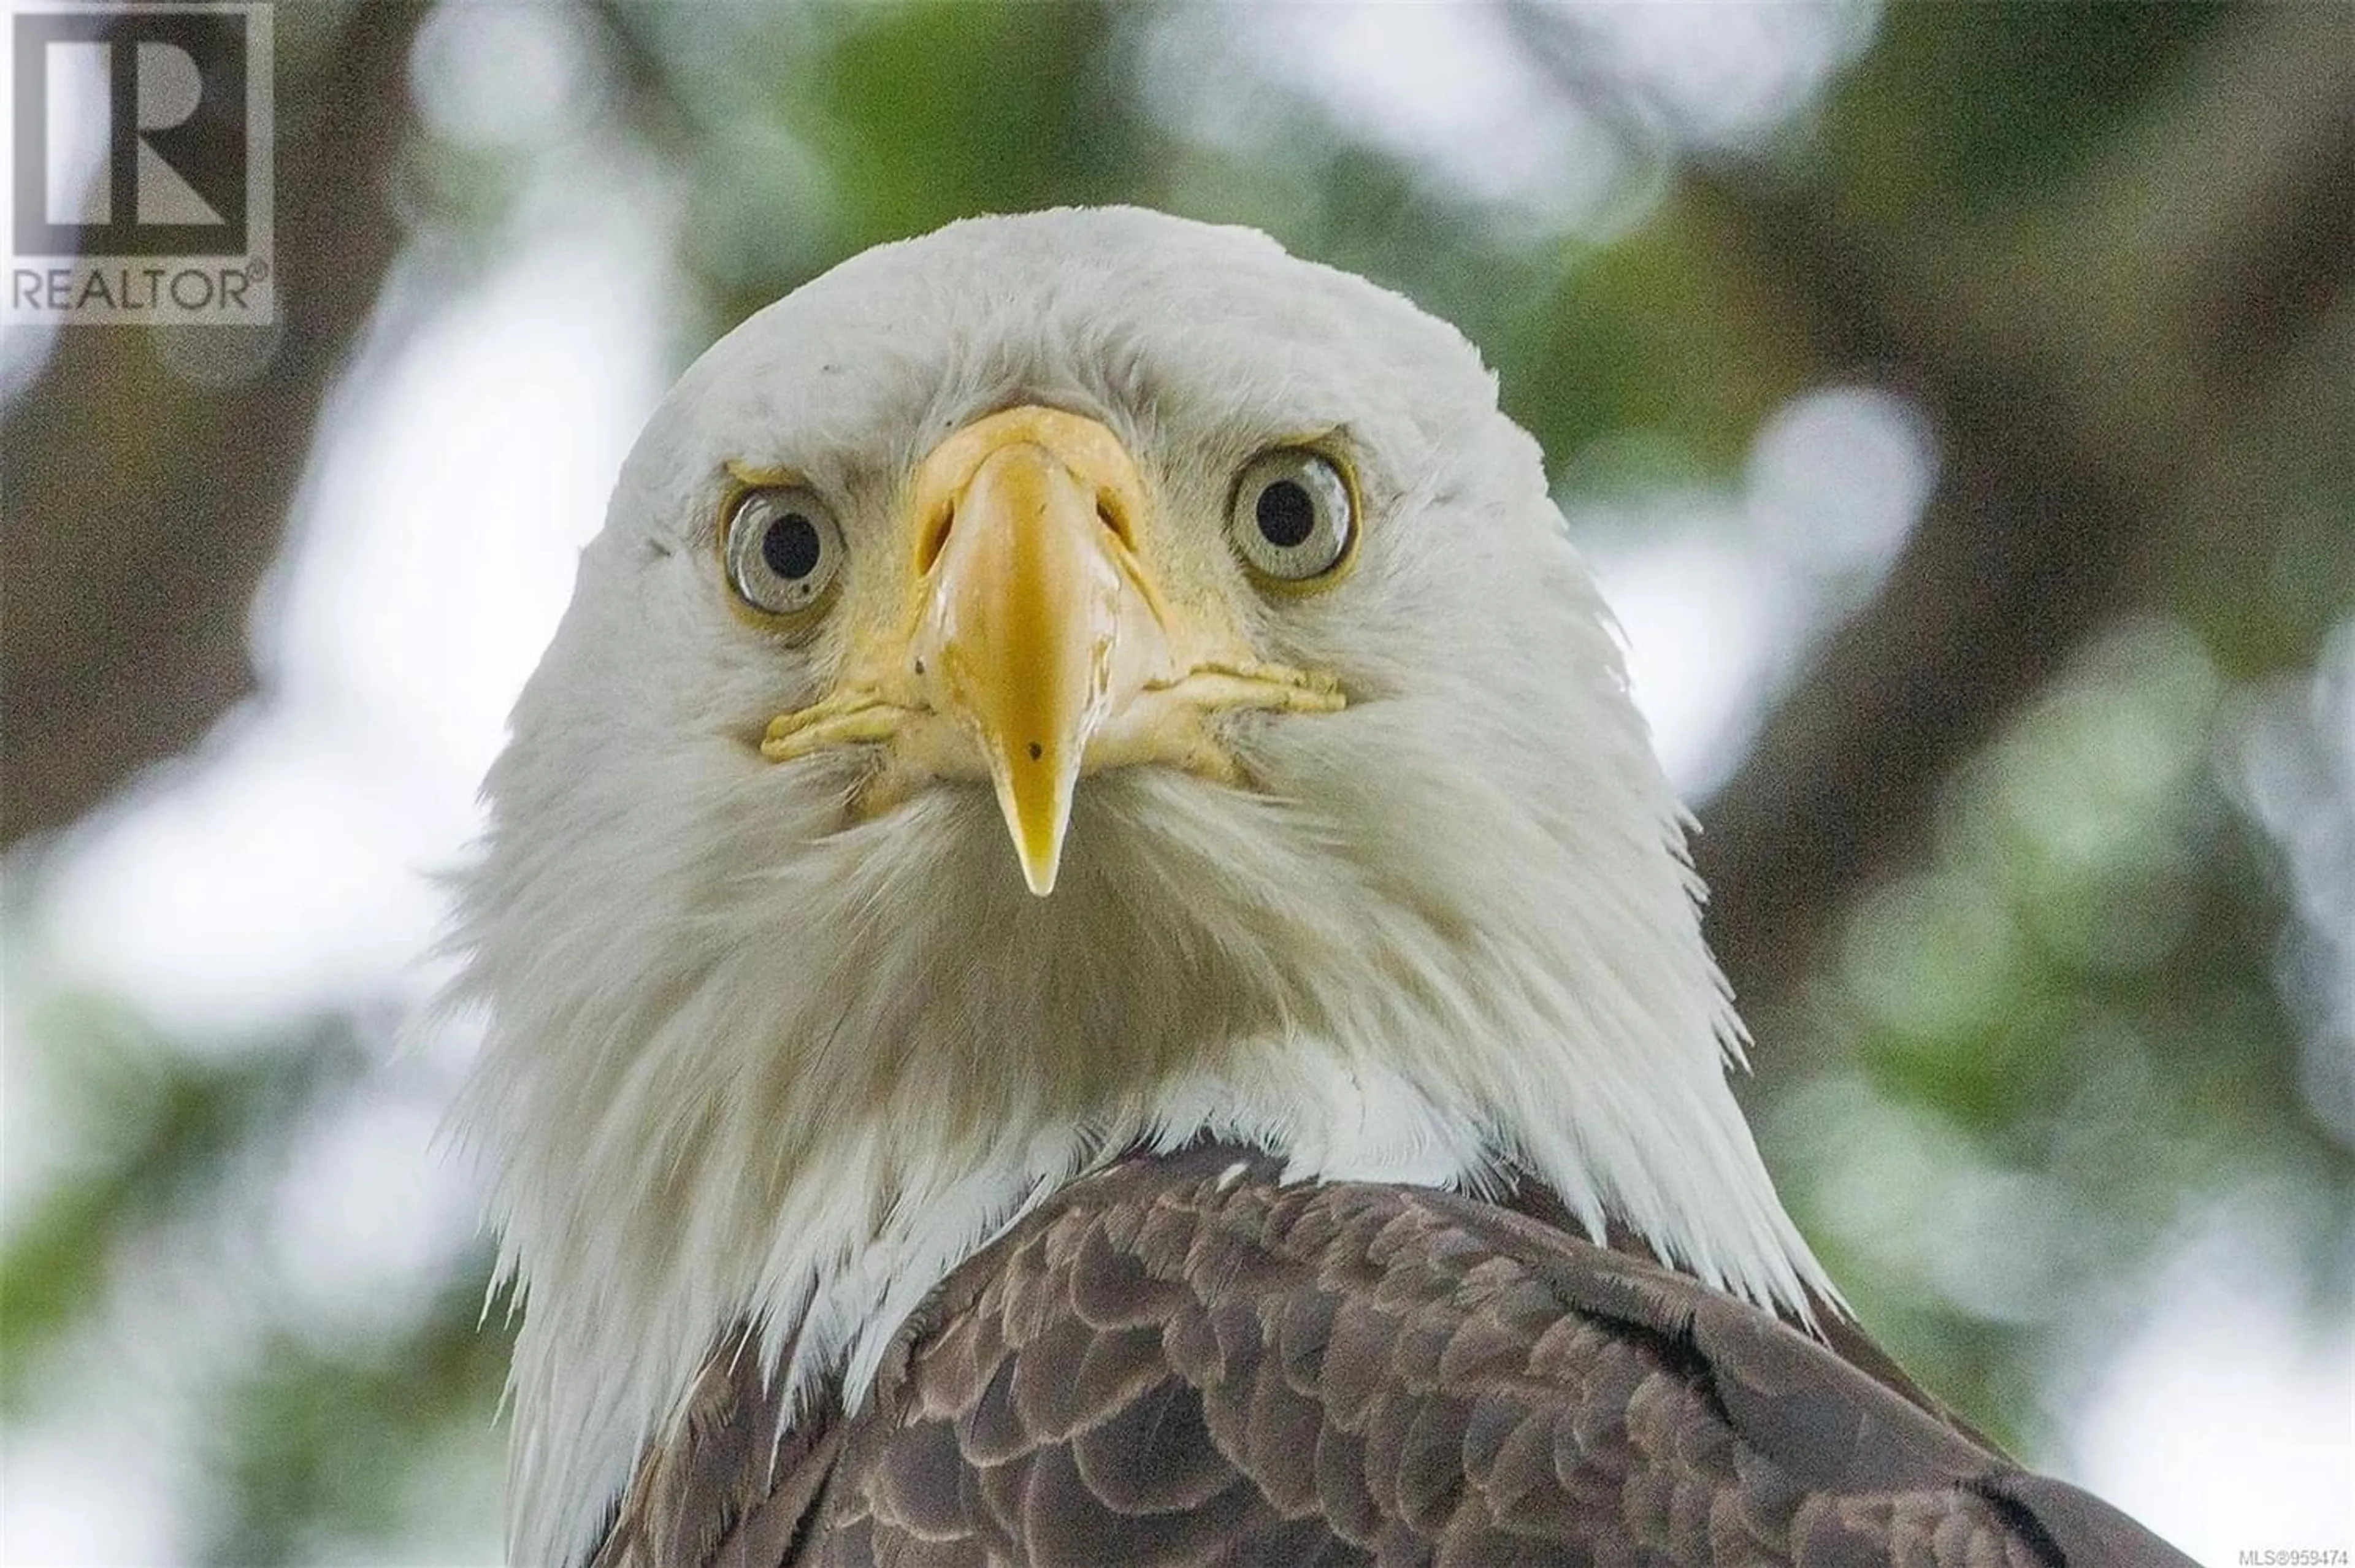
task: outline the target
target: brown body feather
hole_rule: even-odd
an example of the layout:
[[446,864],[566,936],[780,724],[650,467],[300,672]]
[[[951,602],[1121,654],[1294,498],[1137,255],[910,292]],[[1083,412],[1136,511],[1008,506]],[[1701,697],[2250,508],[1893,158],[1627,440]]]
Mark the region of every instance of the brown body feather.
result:
[[1274,1160],[1228,1147],[1126,1160],[1061,1190],[956,1271],[907,1326],[862,1410],[815,1409],[779,1444],[780,1413],[741,1335],[717,1348],[679,1427],[644,1457],[593,1568],[979,1568],[986,1564],[1188,1568],[1197,1565],[1804,1564],[1832,1568],[1883,1563],[2009,1568],[2189,1568],[2189,1561],[2103,1503],[2025,1472],[1938,1411],[1853,1331],[1853,1361],[1789,1325],[1649,1260],[1597,1246],[1520,1211],[1428,1189],[1376,1184],[1281,1185]]

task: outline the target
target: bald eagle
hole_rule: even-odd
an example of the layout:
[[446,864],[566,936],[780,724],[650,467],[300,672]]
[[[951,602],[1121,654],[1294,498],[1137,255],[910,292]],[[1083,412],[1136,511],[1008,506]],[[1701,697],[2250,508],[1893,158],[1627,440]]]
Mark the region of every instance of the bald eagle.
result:
[[1494,379],[1458,333],[1364,280],[1292,258],[1264,236],[1130,209],[977,219],[858,256],[743,323],[686,372],[639,440],[486,788],[492,825],[462,892],[463,993],[491,1022],[460,1107],[525,1313],[513,1369],[512,1559],[544,1565],[1773,1563],[2174,1563],[2184,1560],[2101,1503],[2009,1463],[1871,1349],[1779,1201],[1725,1080],[1744,1035],[1700,932],[1682,814],[1630,701],[1611,623],[1550,498],[1536,443],[1498,411]]

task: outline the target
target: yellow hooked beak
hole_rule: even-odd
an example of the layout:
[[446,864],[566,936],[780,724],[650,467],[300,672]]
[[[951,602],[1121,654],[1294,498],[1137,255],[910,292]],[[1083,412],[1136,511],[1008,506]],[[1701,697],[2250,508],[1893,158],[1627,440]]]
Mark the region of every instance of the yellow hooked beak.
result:
[[1255,661],[1226,614],[1174,609],[1141,553],[1147,496],[1130,453],[1103,423],[1061,411],[1027,406],[991,415],[949,436],[918,467],[910,498],[913,551],[903,609],[889,632],[870,639],[833,696],[770,723],[762,752],[782,762],[835,744],[883,742],[891,759],[862,803],[872,812],[902,798],[925,777],[986,776],[992,784],[1029,891],[1043,897],[1056,883],[1080,777],[1114,766],[1158,763],[1231,783],[1237,770],[1205,721],[1219,712],[1244,708],[1328,711],[1343,705],[1332,680]]
[[1050,892],[1057,876],[1075,786],[1089,741],[1112,709],[1116,656],[1124,652],[1159,665],[1166,641],[1119,521],[1135,516],[1142,499],[1128,455],[1102,425],[1041,410],[974,426],[934,453],[919,483],[920,507],[927,489],[951,491],[949,509],[927,532],[947,528],[933,570],[931,611],[916,638],[916,652],[977,739],[1028,883],[1035,894]]

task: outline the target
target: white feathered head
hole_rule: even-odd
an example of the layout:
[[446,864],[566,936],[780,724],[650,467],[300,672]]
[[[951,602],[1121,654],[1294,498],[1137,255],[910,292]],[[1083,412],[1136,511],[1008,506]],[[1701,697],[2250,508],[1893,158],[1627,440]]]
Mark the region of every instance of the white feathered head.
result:
[[488,1006],[492,1030],[461,1110],[527,1303],[517,1368],[518,1555],[571,1559],[717,1335],[749,1317],[797,1389],[839,1374],[855,1402],[889,1333],[928,1288],[1023,1203],[1098,1159],[1209,1130],[1280,1150],[1298,1175],[1477,1184],[1513,1170],[1550,1184],[1590,1224],[1613,1215],[1706,1279],[1792,1306],[1822,1279],[1774,1198],[1723,1077],[1741,1031],[1700,933],[1681,816],[1629,699],[1612,626],[1550,500],[1537,447],[1497,410],[1494,381],[1463,337],[1392,293],[1288,255],[1263,236],[1132,209],[976,219],[861,255],[748,320],[688,370],[639,440],[488,786],[493,825],[464,899],[464,994]]

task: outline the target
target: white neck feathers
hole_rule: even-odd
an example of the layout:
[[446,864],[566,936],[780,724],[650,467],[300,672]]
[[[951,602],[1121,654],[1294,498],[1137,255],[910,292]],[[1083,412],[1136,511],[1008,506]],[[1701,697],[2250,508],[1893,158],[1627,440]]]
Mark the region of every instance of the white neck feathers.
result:
[[[460,1122],[493,1171],[494,1207],[527,1308],[515,1369],[517,1561],[573,1562],[719,1334],[749,1318],[796,1397],[838,1373],[855,1403],[895,1328],[942,1277],[1041,1194],[1129,1147],[1180,1145],[1201,1131],[1279,1151],[1295,1178],[1384,1179],[1476,1189],[1506,1166],[1532,1172],[1599,1236],[1606,1213],[1709,1282],[1793,1309],[1830,1288],[1779,1206],[1723,1077],[1732,1019],[1678,880],[1664,902],[1596,879],[1607,845],[1573,878],[1540,819],[1493,826],[1482,843],[1438,843],[1432,862],[1478,861],[1404,892],[1391,877],[1361,878],[1288,807],[1149,773],[1097,780],[1064,886],[1044,901],[1020,890],[986,795],[949,792],[913,803],[890,824],[814,839],[794,861],[753,873],[725,900],[602,919],[573,880],[495,851],[469,896],[475,955],[466,991],[490,1004],[494,1027]],[[1516,891],[1509,908],[1459,901],[1483,880]],[[1184,902],[1161,896],[1188,866],[1203,891]]]

